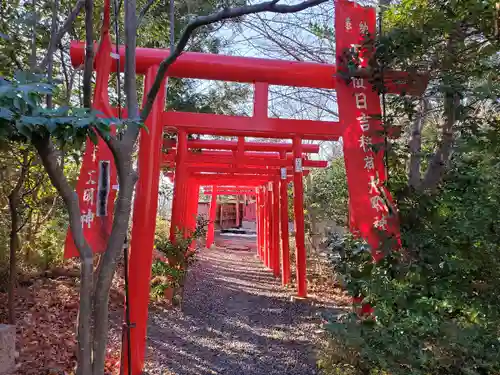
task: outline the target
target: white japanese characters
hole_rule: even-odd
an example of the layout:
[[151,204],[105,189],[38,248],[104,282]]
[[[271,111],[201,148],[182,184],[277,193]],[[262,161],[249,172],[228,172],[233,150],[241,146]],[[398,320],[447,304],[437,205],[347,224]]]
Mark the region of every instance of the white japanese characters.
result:
[[364,168],[370,171],[375,169],[374,163],[374,159],[373,156],[369,155],[364,158],[365,164]]
[[359,24],[359,28],[360,34],[364,35],[368,34],[369,30],[367,23],[365,21],[361,21]]
[[[85,188],[83,192],[83,196],[82,198],[83,204],[81,208],[81,214],[82,228],[92,229],[91,228],[95,218],[95,213],[94,211],[96,202],[95,199],[95,194],[97,186],[97,182],[95,179],[96,170],[91,170],[87,172],[87,180],[85,184]],[[92,154],[93,159],[95,156],[95,147]]]
[[86,185],[95,185],[97,183],[94,179],[94,175],[96,172],[97,171],[93,170],[86,173],[88,173],[88,179],[86,183]]
[[345,20],[345,30],[347,31],[351,31],[352,29],[352,22],[350,18],[348,16]]
[[90,229],[95,217],[95,214],[90,210],[92,209],[88,209],[86,213],[82,212],[81,218],[82,222],[82,228],[85,228],[85,225],[87,225],[87,228]]
[[368,152],[370,149],[372,145],[371,141],[371,137],[366,136],[362,135],[360,138],[359,143],[360,141],[360,146],[363,150],[364,152]]
[[[364,78],[355,78],[351,81],[356,108],[359,112],[356,119],[361,131],[358,142],[359,147],[364,155],[362,160],[364,169],[367,173],[369,179],[367,184],[370,206],[374,210],[373,217],[373,228],[380,230],[387,230],[387,218],[388,208],[384,200],[381,195],[381,190],[382,186],[376,170],[376,153],[373,148],[373,134],[370,122],[371,122],[369,113],[373,113],[374,111],[370,111],[368,99],[371,88],[367,83]],[[363,37],[369,33],[369,28],[367,22],[363,20],[358,23],[360,36]],[[346,18],[345,22],[346,28],[349,31],[353,29],[352,19]],[[351,44],[351,48],[360,53],[361,46],[356,44]],[[359,60],[363,63],[363,59]]]
[[362,78],[358,78],[354,77],[352,81],[353,83],[353,88],[358,89],[366,89],[366,87],[364,85],[364,79]]
[[367,109],[367,101],[366,94],[364,93],[355,93],[356,107],[359,109]]
[[94,194],[96,189],[94,188],[88,188],[84,190],[83,197],[83,201],[91,206],[95,205]]
[[93,147],[92,156],[92,161],[95,162],[96,162],[97,158],[98,147],[95,145],[91,146]]
[[379,183],[378,179],[375,178],[375,176],[370,176],[369,189],[369,194],[377,194],[380,192],[379,189]]

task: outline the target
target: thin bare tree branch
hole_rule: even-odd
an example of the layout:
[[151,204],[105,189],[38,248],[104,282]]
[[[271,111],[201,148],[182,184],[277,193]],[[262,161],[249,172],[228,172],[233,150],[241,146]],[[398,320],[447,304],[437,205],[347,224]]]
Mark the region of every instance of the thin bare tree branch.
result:
[[90,109],[91,105],[92,89],[91,84],[93,68],[94,52],[93,27],[93,0],[85,0],[85,21],[86,43],[86,48],[84,68],[83,75],[83,106]]
[[51,40],[46,54],[42,61],[38,67],[39,70],[43,70],[47,65],[49,61],[49,56],[52,55],[64,36],[70,29],[79,13],[80,13],[82,9],[85,4],[86,0],[79,0],[65,21],[62,26]]
[[37,0],[32,0],[33,13],[32,18],[33,16],[33,21],[31,37],[31,52],[29,60],[30,69],[33,70],[36,68],[37,47],[36,45],[37,35],[36,20],[37,22],[36,1]]
[[[57,29],[57,13],[59,5],[59,0],[54,0],[52,7],[52,12],[51,35],[51,39],[50,44],[53,44]],[[48,83],[52,83],[54,57],[55,49],[52,53],[47,55],[48,59],[47,69]],[[53,99],[51,94],[48,94],[46,98],[46,103],[48,108],[52,108],[53,103],[52,99]]]
[[141,27],[140,26],[146,14],[152,6],[157,0],[148,0],[148,1],[141,10],[138,17],[137,22],[137,27]]
[[278,0],[271,0],[271,1],[234,8],[225,9],[213,14],[205,16],[198,16],[188,24],[181,36],[173,52],[160,64],[158,73],[152,86],[147,95],[147,99],[140,116],[143,121],[146,119],[151,111],[153,103],[157,95],[168,69],[176,60],[181,54],[185,48],[192,34],[197,28],[215,23],[224,20],[241,17],[250,14],[266,12],[283,13],[295,13],[324,3],[330,0],[306,0],[298,4],[290,5],[278,4]]

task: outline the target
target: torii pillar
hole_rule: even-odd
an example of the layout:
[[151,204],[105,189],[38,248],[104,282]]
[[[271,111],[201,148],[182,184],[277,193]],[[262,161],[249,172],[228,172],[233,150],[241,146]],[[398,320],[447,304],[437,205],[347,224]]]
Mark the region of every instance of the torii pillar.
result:
[[216,185],[212,185],[212,193],[209,211],[209,222],[207,230],[207,232],[206,247],[209,248],[213,245],[215,236],[215,222],[216,218],[217,196],[217,189]]
[[289,239],[289,232],[288,227],[289,223],[288,208],[288,189],[286,168],[281,168],[280,195],[280,205],[281,235],[281,249],[282,267],[281,271],[282,281],[282,285],[288,285],[290,282],[290,262]]
[[[146,340],[150,283],[157,212],[162,143],[163,139],[163,128],[159,118],[164,108],[166,92],[163,83],[154,102],[152,111],[146,121],[147,131],[141,129],[138,165],[139,178],[136,188],[130,252],[129,271],[130,320],[134,327],[130,328],[131,354],[131,364],[132,374],[138,374],[142,372],[146,348]],[[147,70],[145,78],[144,91],[148,92],[154,82],[158,69],[156,65]],[[127,373],[128,360],[127,339],[124,334],[123,351],[123,360],[124,374]]]
[[297,297],[302,298],[307,298],[306,259],[305,238],[304,229],[305,225],[304,220],[304,216],[303,193],[304,195],[303,184],[302,155],[302,142],[300,137],[295,136],[293,140],[294,150],[294,206],[295,226],[296,258],[297,291]]

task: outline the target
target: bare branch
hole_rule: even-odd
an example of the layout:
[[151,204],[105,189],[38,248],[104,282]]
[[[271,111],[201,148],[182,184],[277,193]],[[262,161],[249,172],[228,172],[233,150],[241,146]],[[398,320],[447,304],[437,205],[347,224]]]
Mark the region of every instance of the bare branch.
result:
[[[54,0],[52,8],[52,13],[51,34],[51,38],[50,45],[54,44],[54,37],[56,33],[57,29],[57,13],[59,5],[59,0]],[[47,74],[49,83],[52,83],[54,56],[55,50],[54,48],[54,52],[49,55],[47,55],[48,59],[47,70]],[[48,94],[46,98],[46,103],[48,108],[52,108],[53,103],[51,94]]]
[[152,6],[157,0],[149,0],[141,10],[138,17],[137,23],[137,27],[141,27],[140,26],[146,14]]
[[[128,118],[136,120],[139,115],[139,111],[137,91],[136,74],[136,54],[137,32],[137,25],[136,4],[136,0],[128,0],[125,4],[125,55],[124,78],[124,86],[125,96]],[[129,125],[121,141],[130,147],[134,145],[137,139],[139,132],[139,125]]]
[[102,138],[114,155],[118,154],[120,151],[120,145],[116,137],[112,135],[108,135],[108,136],[104,135],[99,129],[98,127],[93,127],[93,130]]
[[69,30],[73,24],[76,18],[81,11],[86,1],[84,0],[79,0],[65,21],[62,26],[51,40],[46,54],[38,68],[39,70],[43,70],[47,65],[49,61],[49,56],[52,55],[64,36]]
[[92,93],[91,82],[93,69],[94,51],[93,28],[93,0],[85,0],[85,20],[86,42],[86,48],[84,69],[83,76],[83,106],[87,108],[91,108],[91,99]]
[[[460,96],[458,92],[446,92],[444,98],[444,113],[445,119],[441,133],[441,140],[438,144],[437,149],[433,157],[430,161],[422,183],[420,187],[423,190],[432,190],[436,189],[441,181],[443,176],[447,169],[452,150],[453,142],[453,129],[458,120],[458,109],[460,105]],[[461,23],[457,23],[454,29],[450,34],[447,44],[447,56],[443,62],[443,67],[445,71],[451,70],[456,63],[457,55],[457,47],[465,38],[464,30]]]
[[294,13],[319,5],[329,0],[306,0],[299,4],[291,5],[277,4],[279,0],[272,0],[267,2],[234,8],[228,8],[207,16],[198,16],[188,24],[174,50],[160,65],[155,81],[147,95],[147,100],[141,113],[141,119],[144,121],[148,116],[151,111],[153,103],[157,95],[168,69],[176,60],[181,54],[185,48],[192,34],[197,28],[215,23],[224,20],[236,18],[251,14],[266,12],[283,13]]
[[36,66],[36,58],[37,50],[36,41],[37,37],[36,26],[37,15],[36,10],[36,0],[32,0],[33,14],[33,21],[31,37],[31,52],[29,60],[30,70],[34,70]]
[[[57,158],[52,144],[48,136],[40,139],[36,138],[33,138],[33,143],[39,155],[43,165],[52,183],[65,202],[66,206],[68,207],[71,230],[74,238],[76,246],[81,252],[83,248],[84,253],[80,255],[83,257],[88,256],[92,259],[92,254],[84,238],[81,221],[81,217],[78,199],[76,193],[65,177],[63,172],[57,163]],[[88,254],[84,252],[88,249]]]

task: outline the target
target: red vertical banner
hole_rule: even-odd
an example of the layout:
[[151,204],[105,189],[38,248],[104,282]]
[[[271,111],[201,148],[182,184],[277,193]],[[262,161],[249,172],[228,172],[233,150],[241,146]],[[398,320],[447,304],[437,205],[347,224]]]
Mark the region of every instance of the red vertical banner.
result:
[[[337,98],[340,120],[344,130],[343,137],[344,154],[349,196],[350,228],[355,231],[368,242],[374,251],[380,247],[380,230],[390,236],[399,237],[399,229],[396,223],[395,212],[388,212],[392,199],[384,184],[387,178],[384,163],[384,143],[380,101],[378,93],[374,89],[367,78],[353,78],[348,82],[340,74],[337,78]],[[346,0],[337,0],[335,10],[336,52],[338,70],[346,69],[346,50],[359,54],[361,67],[366,67],[368,52],[362,43],[370,36],[374,36],[376,31],[376,14],[374,8],[361,6]],[[381,255],[374,253],[377,260]]]
[[[98,137],[97,145],[87,139],[82,165],[76,187],[80,207],[83,235],[95,254],[105,251],[112,226],[113,220],[114,204],[118,189],[117,175],[112,153],[103,139]],[[109,34],[109,24],[105,21],[101,35],[101,42],[95,58],[96,74],[96,84],[94,94],[93,109],[102,112],[101,117],[112,118],[113,113],[109,105],[108,84],[112,61],[112,46]],[[68,230],[65,245],[64,258],[78,257],[79,253],[74,243],[71,231]],[[109,22],[109,3],[104,9],[106,14]]]

